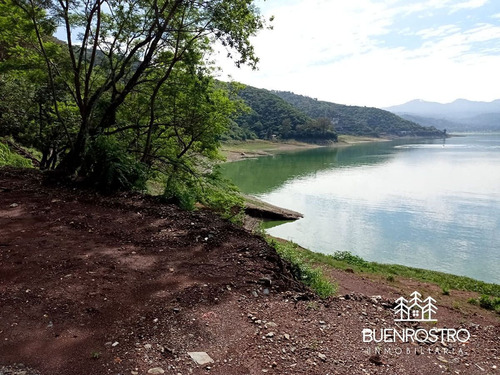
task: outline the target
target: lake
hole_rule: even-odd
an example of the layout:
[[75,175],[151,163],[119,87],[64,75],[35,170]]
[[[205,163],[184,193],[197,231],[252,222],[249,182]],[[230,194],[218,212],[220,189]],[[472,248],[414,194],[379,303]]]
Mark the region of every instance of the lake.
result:
[[463,275],[489,282],[500,283],[500,134],[476,134],[437,140],[402,140],[372,143],[337,148],[327,147],[223,164],[223,174],[231,179],[245,193],[254,195],[266,202],[303,213],[303,219],[267,229],[268,234],[293,241],[311,250],[327,254],[347,250],[367,260],[385,263],[393,263]]

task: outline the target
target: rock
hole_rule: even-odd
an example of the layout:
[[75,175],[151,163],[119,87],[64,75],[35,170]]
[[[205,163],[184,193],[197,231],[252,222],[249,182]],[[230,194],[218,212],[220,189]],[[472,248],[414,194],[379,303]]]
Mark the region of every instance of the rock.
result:
[[268,288],[264,288],[266,289],[263,289],[263,294],[265,295],[269,295],[270,293],[269,289]]
[[284,337],[286,340],[290,340],[290,335],[286,333],[285,332]]
[[325,357],[327,356],[321,353],[318,353],[318,357],[324,362],[326,362],[327,357]]
[[120,342],[116,341],[114,342],[113,342],[111,346],[114,347],[116,347],[119,343]]
[[273,332],[268,332],[266,336],[271,338],[275,336],[275,333]]
[[11,208],[15,208],[19,206],[17,203],[13,203],[9,206]]
[[259,279],[259,283],[260,283],[266,286],[271,286],[272,284],[272,279],[269,277],[263,277]]
[[188,352],[188,354],[194,362],[195,362],[199,365],[205,365],[211,363],[215,362],[214,361],[206,352]]
[[165,372],[165,370],[159,367],[157,367],[149,369],[147,373],[150,374],[164,374]]
[[265,324],[265,328],[273,327],[277,327],[277,324],[273,322],[268,322]]
[[383,362],[378,354],[376,355],[372,355],[374,356],[369,357],[369,361],[372,363],[373,363],[378,366],[385,364],[385,362]]

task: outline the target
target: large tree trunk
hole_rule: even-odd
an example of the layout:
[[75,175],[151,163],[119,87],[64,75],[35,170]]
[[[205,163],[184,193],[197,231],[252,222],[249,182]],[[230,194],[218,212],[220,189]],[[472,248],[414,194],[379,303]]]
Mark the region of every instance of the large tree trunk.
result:
[[75,176],[82,165],[85,156],[85,152],[89,135],[89,126],[87,121],[82,121],[82,124],[76,140],[73,145],[69,153],[64,156],[57,168],[57,170],[61,172],[65,175],[69,177]]

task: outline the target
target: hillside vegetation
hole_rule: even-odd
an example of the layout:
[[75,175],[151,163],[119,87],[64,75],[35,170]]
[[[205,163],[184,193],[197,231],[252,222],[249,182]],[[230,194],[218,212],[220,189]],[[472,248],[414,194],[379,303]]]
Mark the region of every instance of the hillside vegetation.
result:
[[247,86],[238,92],[239,98],[248,106],[248,110],[237,118],[228,137],[235,139],[253,139],[257,138],[264,139],[272,139],[276,138],[285,139],[293,139],[317,143],[336,141],[337,137],[334,127],[334,123],[329,119],[320,117],[316,118],[309,116],[302,111],[273,93],[263,89],[259,89],[249,86]]
[[306,96],[298,95],[290,92],[276,91],[272,91],[275,95],[281,98],[295,107],[311,118],[329,118],[335,125],[336,131],[341,134],[375,136],[375,137],[386,136],[408,136],[431,137],[442,136],[443,132],[431,126],[427,128],[416,123],[402,118],[390,112],[376,108],[370,107],[350,106],[321,101]]
[[235,119],[225,139],[235,139],[239,140],[254,139],[294,139],[307,142],[320,143],[337,141],[338,134],[377,137],[401,137],[406,136],[429,137],[442,137],[444,133],[432,126],[423,126],[387,111],[371,107],[349,106],[319,100],[289,92],[273,91],[247,86],[238,92],[238,96],[248,108],[246,112]]

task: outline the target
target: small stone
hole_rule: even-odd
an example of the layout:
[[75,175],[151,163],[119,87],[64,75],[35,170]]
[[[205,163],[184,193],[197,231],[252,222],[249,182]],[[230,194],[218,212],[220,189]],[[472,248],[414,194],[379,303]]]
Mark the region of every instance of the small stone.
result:
[[18,207],[18,204],[17,203],[13,203],[8,207],[13,208]]
[[444,363],[448,363],[448,362],[444,357],[440,356],[438,356],[437,359],[442,362]]
[[165,370],[159,367],[154,367],[156,368],[152,368],[148,370],[148,374],[164,374],[165,372]]
[[273,322],[268,322],[265,324],[265,328],[273,327],[277,327],[277,324]]
[[148,350],[152,349],[152,345],[150,344],[145,344],[144,347],[147,351]]
[[290,335],[286,333],[285,332],[284,337],[286,340],[290,340]]
[[265,336],[272,338],[270,337],[274,337],[275,335],[275,333],[274,332],[270,332]]
[[326,322],[324,321],[319,321],[319,324],[322,325],[326,325]]
[[318,353],[318,357],[323,361],[325,362],[327,358],[326,355],[325,355],[322,353]]
[[269,277],[263,277],[259,279],[259,283],[263,284],[267,286],[271,286],[272,284],[272,279]]
[[188,352],[188,354],[194,362],[195,362],[199,365],[205,365],[211,363],[215,362],[214,361],[206,352]]
[[263,294],[265,295],[269,295],[270,293],[269,289],[268,288],[264,288],[266,289],[263,289]]
[[114,342],[113,342],[111,346],[114,347],[116,347],[119,343],[120,342],[116,341]]

